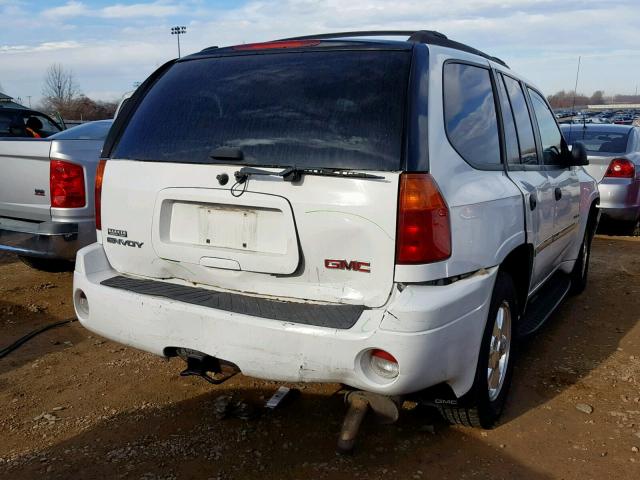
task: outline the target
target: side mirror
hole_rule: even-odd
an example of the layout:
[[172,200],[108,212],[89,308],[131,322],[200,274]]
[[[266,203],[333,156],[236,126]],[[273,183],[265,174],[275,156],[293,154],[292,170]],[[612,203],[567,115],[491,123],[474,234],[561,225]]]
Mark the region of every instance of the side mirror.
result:
[[571,148],[569,161],[567,162],[569,166],[584,166],[589,164],[586,149],[583,143],[579,142],[574,142]]

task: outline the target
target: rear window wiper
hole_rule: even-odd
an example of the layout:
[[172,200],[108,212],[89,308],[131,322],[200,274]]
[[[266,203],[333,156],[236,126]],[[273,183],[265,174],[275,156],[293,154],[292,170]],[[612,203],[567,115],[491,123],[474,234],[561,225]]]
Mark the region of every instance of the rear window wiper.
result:
[[249,176],[256,175],[279,176],[285,181],[295,182],[300,180],[303,175],[326,176],[348,178],[377,179],[385,179],[384,176],[377,175],[368,173],[342,169],[318,168],[308,168],[288,167],[278,172],[271,171],[253,167],[244,167],[234,173],[236,181],[241,184],[245,182]]

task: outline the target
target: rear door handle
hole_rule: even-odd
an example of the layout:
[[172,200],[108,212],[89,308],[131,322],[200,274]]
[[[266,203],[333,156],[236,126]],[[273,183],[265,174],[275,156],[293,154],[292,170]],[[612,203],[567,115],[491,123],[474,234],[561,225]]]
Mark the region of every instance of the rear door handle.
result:
[[529,198],[529,203],[530,209],[531,211],[535,210],[535,209],[537,205],[537,199],[535,195],[533,194],[531,194]]
[[556,187],[554,193],[555,193],[555,197],[556,201],[559,201],[562,197],[562,190],[558,187]]

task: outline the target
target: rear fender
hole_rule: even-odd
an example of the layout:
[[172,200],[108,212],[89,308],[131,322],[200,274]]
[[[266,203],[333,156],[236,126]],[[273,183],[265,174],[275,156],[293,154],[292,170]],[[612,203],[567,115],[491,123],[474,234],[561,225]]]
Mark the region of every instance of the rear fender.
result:
[[592,233],[596,231],[600,216],[600,212],[598,208],[600,197],[597,184],[591,176],[586,173],[584,169],[578,167],[578,176],[580,183],[580,205],[579,234],[576,236],[567,258],[572,261],[577,259],[584,236],[588,226],[592,229]]

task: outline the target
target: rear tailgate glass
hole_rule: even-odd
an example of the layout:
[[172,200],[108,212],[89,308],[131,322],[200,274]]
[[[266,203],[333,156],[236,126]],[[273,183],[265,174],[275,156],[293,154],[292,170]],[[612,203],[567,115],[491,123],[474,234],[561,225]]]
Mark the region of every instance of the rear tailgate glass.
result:
[[411,55],[410,51],[379,50],[298,52],[206,58],[179,62],[160,78],[138,107],[112,153],[111,158],[184,163],[217,163],[209,156],[214,149],[224,147],[241,149],[244,155],[241,164],[268,166],[286,166],[394,171],[400,169],[406,97]]

